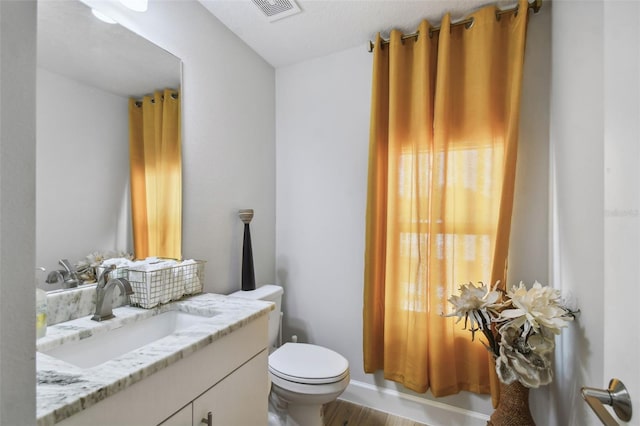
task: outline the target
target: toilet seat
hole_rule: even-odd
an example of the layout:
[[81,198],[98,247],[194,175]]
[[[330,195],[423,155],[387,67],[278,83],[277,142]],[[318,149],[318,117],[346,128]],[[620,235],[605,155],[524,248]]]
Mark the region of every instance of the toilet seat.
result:
[[286,343],[269,356],[269,372],[279,378],[290,382],[315,385],[329,384],[339,382],[349,375],[348,362],[343,356],[329,349],[316,345],[300,343]]

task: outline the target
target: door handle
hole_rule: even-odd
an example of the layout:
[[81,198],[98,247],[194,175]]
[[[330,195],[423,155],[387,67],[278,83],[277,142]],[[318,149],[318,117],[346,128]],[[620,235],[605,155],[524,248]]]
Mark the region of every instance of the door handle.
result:
[[206,424],[207,426],[211,426],[213,425],[212,418],[212,413],[210,410],[207,415],[207,418],[202,418],[201,423],[202,424]]
[[608,389],[599,389],[587,387],[583,387],[581,391],[583,398],[605,426],[618,426],[618,423],[605,408],[603,404],[611,406],[619,419],[626,422],[630,421],[632,414],[632,408],[631,399],[627,390],[623,383],[619,380],[614,378],[610,380]]

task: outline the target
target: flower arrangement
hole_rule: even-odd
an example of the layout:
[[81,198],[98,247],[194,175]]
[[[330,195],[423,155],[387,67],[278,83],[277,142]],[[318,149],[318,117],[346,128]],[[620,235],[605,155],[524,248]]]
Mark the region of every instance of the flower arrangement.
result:
[[503,383],[508,384],[518,381],[528,388],[535,388],[552,382],[551,355],[555,346],[554,338],[575,318],[577,310],[571,310],[562,299],[559,291],[542,285],[536,281],[529,290],[522,282],[506,291],[498,289],[499,282],[491,289],[482,283],[477,286],[471,283],[460,286],[460,295],[449,297],[449,301],[454,307],[454,311],[447,317],[458,316],[458,322],[464,318],[465,322],[465,329],[469,328],[473,340],[477,331],[482,332],[488,342],[483,343],[495,358],[498,377]]
[[86,256],[85,258],[78,261],[75,266],[83,285],[84,284],[93,283],[97,281],[97,277],[96,268],[100,266],[106,260],[114,258],[119,258],[121,257],[129,259],[133,259],[133,255],[131,253],[127,253],[123,251],[110,251],[102,252],[96,251]]

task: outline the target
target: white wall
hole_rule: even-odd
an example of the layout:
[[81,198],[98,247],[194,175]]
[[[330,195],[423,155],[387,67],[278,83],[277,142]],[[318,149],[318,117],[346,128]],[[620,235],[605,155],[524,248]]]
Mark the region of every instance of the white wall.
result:
[[556,421],[548,424],[567,425],[579,425],[600,424],[579,396],[581,386],[604,387],[606,383],[603,375],[604,307],[604,186],[603,140],[604,94],[603,2],[580,2],[578,8],[574,1],[555,1],[552,7],[552,60],[551,149],[553,258],[552,263],[554,285],[566,292],[572,292],[581,311],[578,321],[562,336],[556,355],[558,362],[557,374],[553,385],[554,395],[549,411]]
[[34,292],[35,222],[35,122],[36,4],[30,1],[0,1],[0,425],[35,424],[35,315]]
[[206,260],[205,291],[227,293],[240,289],[240,270],[243,225],[236,212],[241,208],[253,208],[255,213],[251,228],[257,284],[275,282],[275,108],[274,69],[217,20],[199,3],[193,0],[179,1],[150,1],[148,11],[143,14],[128,11],[117,2],[102,2],[98,0],[84,0],[86,4],[99,6],[128,28],[182,59],[183,63],[183,256]]
[[[122,250],[132,251],[130,232],[128,121],[128,99],[78,82],[38,67],[37,74],[37,124],[36,164],[37,168],[36,253],[36,264],[49,270],[62,268],[57,263],[60,258],[67,258],[73,263],[95,251]],[[56,287],[40,283],[48,291]]]
[[631,424],[640,424],[637,408],[640,404],[640,334],[635,326],[627,326],[636,322],[637,305],[640,298],[640,277],[638,263],[640,256],[640,170],[638,166],[640,159],[640,42],[640,2],[606,1],[604,5],[604,229],[604,282],[605,286],[604,305],[604,382],[585,385],[605,387],[611,378],[617,378],[623,381],[629,391],[635,411]]
[[285,338],[296,333],[301,340],[321,344],[337,350],[349,359],[353,378],[363,380],[362,361],[361,310],[364,239],[368,145],[368,125],[371,77],[371,56],[363,46],[318,59],[278,69],[276,75],[277,99],[277,244],[276,248],[277,282],[284,287],[284,314]]
[[[285,339],[295,333],[301,340],[323,345],[338,351],[349,360],[352,378],[360,386],[348,396],[366,404],[364,393],[380,394],[390,390],[390,396],[376,402],[376,408],[389,410],[434,425],[451,423],[453,414],[463,422],[468,410],[488,414],[493,410],[487,397],[464,393],[420,405],[417,410],[409,402],[432,400],[431,396],[420,396],[382,379],[380,374],[364,375],[362,360],[362,311],[364,232],[372,55],[363,46],[276,70],[277,185],[276,259],[277,282],[284,286]],[[548,281],[548,147],[550,56],[550,11],[544,8],[540,14],[531,17],[524,77],[521,134],[510,263],[510,282]],[[546,411],[544,401],[536,407],[538,396],[533,396],[534,411]],[[474,424],[485,424],[476,415]],[[541,390],[543,401],[549,391]]]

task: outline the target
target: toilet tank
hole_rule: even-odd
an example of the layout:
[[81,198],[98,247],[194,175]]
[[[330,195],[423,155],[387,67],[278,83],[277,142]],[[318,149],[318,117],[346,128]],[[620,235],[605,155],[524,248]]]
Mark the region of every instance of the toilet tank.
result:
[[257,300],[262,300],[272,302],[276,305],[275,309],[269,313],[269,343],[270,347],[276,347],[280,327],[281,307],[281,303],[283,292],[283,288],[279,286],[267,284],[250,291],[239,291],[229,294],[229,296]]

